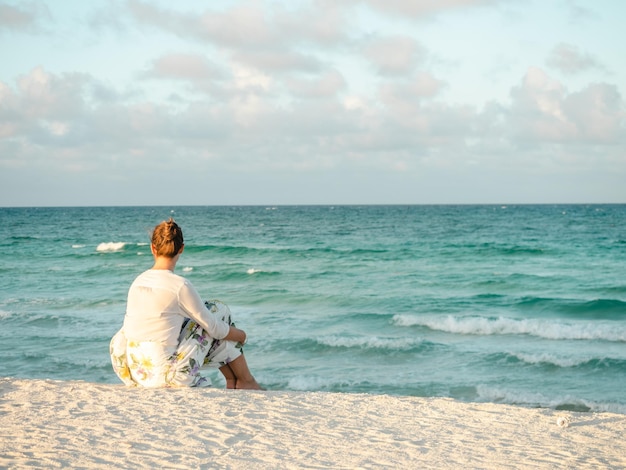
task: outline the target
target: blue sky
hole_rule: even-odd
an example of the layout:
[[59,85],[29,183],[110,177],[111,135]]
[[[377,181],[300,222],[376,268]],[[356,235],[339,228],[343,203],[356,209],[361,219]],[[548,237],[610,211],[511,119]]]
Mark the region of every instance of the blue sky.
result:
[[389,204],[626,202],[626,62],[623,58],[625,2],[618,0],[445,0],[123,1],[0,1],[0,206],[239,204]]

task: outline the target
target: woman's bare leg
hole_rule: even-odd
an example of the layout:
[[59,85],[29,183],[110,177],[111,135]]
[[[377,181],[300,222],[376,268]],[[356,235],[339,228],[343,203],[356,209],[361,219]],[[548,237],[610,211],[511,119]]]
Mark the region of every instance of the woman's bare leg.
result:
[[263,390],[251,373],[248,367],[247,362],[243,354],[233,361],[228,364],[230,370],[234,375],[236,379],[235,388],[242,389]]
[[219,368],[220,371],[223,375],[226,381],[226,388],[229,389],[235,389],[236,387],[237,382],[237,378],[232,370],[228,364],[225,365]]

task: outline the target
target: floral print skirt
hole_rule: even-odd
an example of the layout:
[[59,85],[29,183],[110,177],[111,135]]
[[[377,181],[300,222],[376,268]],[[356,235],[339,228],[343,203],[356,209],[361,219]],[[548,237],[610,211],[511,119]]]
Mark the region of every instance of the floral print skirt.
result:
[[[110,345],[111,360],[114,372],[127,386],[162,387],[173,386],[207,387],[211,385],[210,379],[201,375],[201,369],[209,367],[221,367],[233,361],[242,354],[242,347],[239,343],[211,338],[202,327],[188,318],[184,323],[178,338],[178,346],[172,354],[162,343],[128,341],[122,329],[113,336]],[[231,312],[227,305],[219,301],[214,300],[204,302],[208,309],[222,320],[234,326],[231,320]]]

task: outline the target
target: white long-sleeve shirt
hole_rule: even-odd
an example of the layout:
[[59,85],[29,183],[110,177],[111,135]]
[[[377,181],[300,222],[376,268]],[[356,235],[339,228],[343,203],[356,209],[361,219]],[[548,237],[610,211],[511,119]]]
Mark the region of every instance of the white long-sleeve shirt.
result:
[[137,342],[152,341],[160,343],[168,349],[172,351],[176,348],[180,331],[185,318],[189,318],[197,322],[213,338],[222,340],[229,332],[229,325],[215,316],[207,309],[195,288],[187,279],[168,270],[159,270],[151,269],[139,275],[132,284],[128,292],[127,307],[124,323],[124,332],[128,340]]

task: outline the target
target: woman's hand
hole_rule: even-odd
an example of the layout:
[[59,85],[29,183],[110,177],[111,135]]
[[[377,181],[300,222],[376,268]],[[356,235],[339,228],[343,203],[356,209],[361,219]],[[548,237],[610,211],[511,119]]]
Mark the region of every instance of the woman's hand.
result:
[[246,332],[242,330],[232,326],[230,326],[229,333],[223,339],[234,342],[239,343],[243,346],[247,341],[247,337]]

